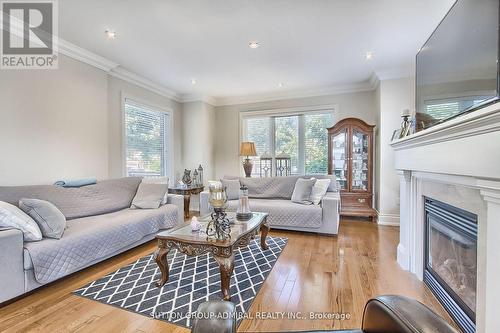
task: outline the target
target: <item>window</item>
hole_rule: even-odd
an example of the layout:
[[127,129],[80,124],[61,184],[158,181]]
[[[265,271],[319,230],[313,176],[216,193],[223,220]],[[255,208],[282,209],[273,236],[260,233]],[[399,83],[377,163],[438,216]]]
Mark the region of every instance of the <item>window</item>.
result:
[[[325,129],[333,125],[333,112],[324,112],[310,112],[302,114],[282,115],[278,114],[268,115],[251,115],[247,116],[243,115],[242,130],[242,139],[245,141],[251,141],[255,142],[257,152],[258,156],[255,158],[252,176],[260,177],[260,161],[259,156],[266,154],[271,155],[273,158],[282,153],[288,154],[291,158],[291,174],[326,174],[328,170],[327,131]],[[275,167],[273,163],[273,171]]]
[[169,114],[166,112],[155,110],[151,107],[139,104],[129,99],[125,99],[124,118],[126,173],[127,176],[165,176],[169,175],[170,168],[169,151],[169,134],[170,130],[169,123]]

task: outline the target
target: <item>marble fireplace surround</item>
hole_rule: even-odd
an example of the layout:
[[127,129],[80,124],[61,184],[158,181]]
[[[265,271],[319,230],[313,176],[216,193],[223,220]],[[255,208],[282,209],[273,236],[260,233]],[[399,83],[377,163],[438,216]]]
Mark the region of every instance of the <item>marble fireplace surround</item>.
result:
[[421,280],[423,279],[424,263],[424,196],[444,202],[478,215],[478,255],[476,324],[478,333],[499,331],[500,323],[500,249],[500,103],[498,103],[438,125],[403,139],[392,142],[391,145],[395,151],[395,166],[400,176],[400,242],[397,249],[397,261],[402,268],[413,273]]

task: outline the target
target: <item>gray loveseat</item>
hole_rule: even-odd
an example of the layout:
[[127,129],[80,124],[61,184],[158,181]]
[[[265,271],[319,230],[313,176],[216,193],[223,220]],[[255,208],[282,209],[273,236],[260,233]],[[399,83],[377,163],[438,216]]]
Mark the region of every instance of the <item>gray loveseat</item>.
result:
[[[255,178],[235,177],[225,176],[224,179],[239,179],[241,185],[247,185],[250,199],[250,209],[253,211],[265,212],[269,213],[268,220],[272,228],[311,232],[327,234],[338,234],[340,206],[340,195],[338,191],[337,181],[334,176],[326,175],[308,175],[304,176],[295,176],[260,178]],[[318,179],[325,178],[332,178],[328,191],[321,201],[319,205],[305,205],[292,202],[291,198],[296,182],[298,178],[308,178],[313,177]],[[200,212],[202,216],[211,212],[211,208],[208,200],[209,196],[208,190],[200,194]],[[238,204],[238,200],[228,200],[228,204],[227,211],[233,212],[237,210]]]
[[23,242],[23,233],[16,229],[0,230],[0,303],[10,299],[89,266],[153,239],[159,230],[173,227],[183,222],[183,196],[169,195],[166,204],[157,209],[129,209],[141,180],[139,176],[103,181],[96,184],[77,188],[65,188],[49,185],[0,187],[0,201],[4,201],[18,206],[19,198],[34,198],[50,201],[60,209],[67,219],[67,227],[61,239],[44,238],[40,241]]

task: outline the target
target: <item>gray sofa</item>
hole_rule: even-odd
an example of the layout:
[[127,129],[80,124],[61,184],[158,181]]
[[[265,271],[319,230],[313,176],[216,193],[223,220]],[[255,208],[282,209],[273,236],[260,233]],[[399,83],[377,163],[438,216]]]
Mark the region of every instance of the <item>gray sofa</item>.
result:
[[0,201],[4,201],[18,206],[19,198],[34,198],[50,201],[60,209],[67,219],[67,227],[61,239],[44,238],[40,241],[32,242],[23,242],[23,233],[16,229],[0,230],[0,303],[87,267],[153,239],[159,230],[173,227],[183,222],[183,197],[178,195],[168,195],[167,204],[161,206],[157,209],[129,209],[141,180],[140,176],[102,181],[96,184],[77,188],[65,188],[49,185],[0,187]]
[[[338,234],[340,206],[340,195],[338,191],[338,185],[334,176],[326,175],[306,175],[304,176],[295,176],[260,178],[250,178],[225,176],[224,179],[239,179],[241,185],[247,185],[249,193],[251,211],[269,212],[268,221],[272,228],[311,232],[326,234]],[[296,182],[298,178],[309,178],[314,177],[318,179],[327,178],[332,179],[327,193],[323,198],[319,205],[305,205],[292,202],[291,198]],[[200,213],[203,215],[210,213],[212,209],[209,203],[209,192],[205,191],[200,194]],[[227,211],[233,212],[237,210],[238,204],[238,200],[228,200],[228,204]]]

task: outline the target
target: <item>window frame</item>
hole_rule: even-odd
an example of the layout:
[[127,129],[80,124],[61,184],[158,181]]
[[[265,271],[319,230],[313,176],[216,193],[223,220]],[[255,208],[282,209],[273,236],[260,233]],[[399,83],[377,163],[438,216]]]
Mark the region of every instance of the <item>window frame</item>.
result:
[[[275,122],[270,120],[278,117],[299,116],[299,123],[298,133],[299,137],[299,145],[298,150],[299,158],[298,162],[299,174],[305,173],[305,137],[304,122],[305,118],[300,116],[309,115],[331,113],[334,120],[338,112],[338,104],[330,104],[328,105],[324,105],[301,107],[268,109],[239,111],[239,145],[244,141],[246,141],[246,129],[245,122],[247,119],[256,118],[269,117],[270,121],[270,136],[270,142],[271,152],[268,152],[272,155],[274,164],[276,151]],[[240,175],[243,175],[241,168],[240,169]],[[304,158],[300,158],[302,155]]]
[[167,151],[164,155],[165,171],[165,176],[172,180],[174,179],[174,154],[173,150],[174,144],[174,134],[173,130],[174,116],[173,109],[169,107],[161,106],[134,95],[122,91],[121,94],[121,127],[120,127],[122,139],[121,145],[122,157],[122,177],[128,177],[127,171],[126,138],[125,120],[126,114],[125,106],[128,103],[144,108],[150,111],[162,113],[167,115],[167,123],[165,127],[166,131],[164,140],[168,141],[164,145]]

